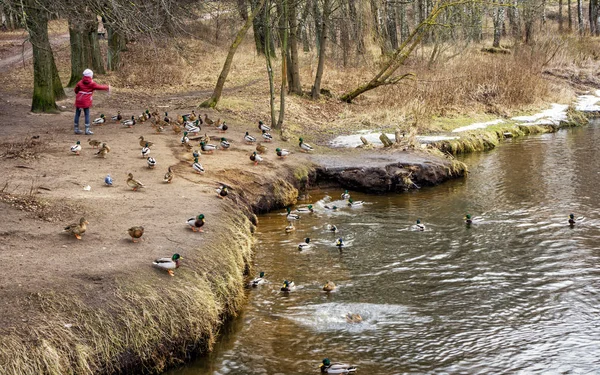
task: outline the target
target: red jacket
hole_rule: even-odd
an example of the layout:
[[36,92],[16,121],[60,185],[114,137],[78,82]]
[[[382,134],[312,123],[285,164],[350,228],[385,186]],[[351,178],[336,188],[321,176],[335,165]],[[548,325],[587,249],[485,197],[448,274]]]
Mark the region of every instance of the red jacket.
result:
[[76,98],[75,105],[78,108],[87,108],[91,107],[92,103],[92,96],[94,90],[108,90],[110,86],[104,85],[100,85],[94,82],[91,77],[84,76],[82,80],[78,82],[74,90],[76,94]]

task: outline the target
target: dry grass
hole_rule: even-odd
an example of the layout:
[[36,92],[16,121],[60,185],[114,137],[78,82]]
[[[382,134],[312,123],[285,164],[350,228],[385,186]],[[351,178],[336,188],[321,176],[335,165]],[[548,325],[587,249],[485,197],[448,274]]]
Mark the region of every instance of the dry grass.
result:
[[[158,372],[197,351],[210,349],[223,317],[235,316],[244,301],[244,276],[242,272],[250,262],[253,240],[250,233],[250,224],[247,218],[230,210],[223,217],[221,236],[217,240],[196,250],[199,256],[184,263],[187,272],[179,272],[176,277],[157,285],[148,284],[148,280],[129,275],[127,282],[118,286],[108,301],[83,301],[80,296],[42,292],[28,295],[23,298],[30,311],[36,311],[43,321],[31,322],[31,330],[15,330],[4,334],[0,344],[0,363],[3,374],[87,374],[129,372]],[[100,309],[98,303],[104,304]]]

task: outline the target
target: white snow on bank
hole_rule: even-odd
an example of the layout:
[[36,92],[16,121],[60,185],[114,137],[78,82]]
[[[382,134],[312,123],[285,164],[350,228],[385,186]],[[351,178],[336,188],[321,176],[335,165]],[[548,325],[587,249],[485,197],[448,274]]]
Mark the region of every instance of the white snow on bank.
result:
[[[333,139],[330,143],[331,146],[336,147],[356,147],[363,144],[360,138],[362,136],[375,145],[383,145],[379,138],[381,134],[380,132],[374,132],[371,130],[361,130],[356,134],[339,136]],[[459,137],[443,136],[416,136],[418,141],[423,144],[446,140],[456,139]],[[394,134],[385,134],[392,140],[394,140],[395,136]]]
[[566,111],[569,105],[557,104],[552,104],[552,107],[549,109],[533,115],[529,116],[520,116],[511,118],[512,120],[517,121],[521,123],[520,125],[559,125],[560,121],[566,121],[567,119]]
[[600,90],[596,90],[595,95],[583,95],[579,96],[576,102],[576,109],[580,111],[589,112],[593,112],[600,111],[600,105],[596,104],[600,101]]
[[478,129],[482,129],[492,125],[501,124],[499,123],[504,123],[504,120],[500,119],[496,119],[498,120],[487,121],[489,122],[478,123],[474,123],[470,125],[457,128],[452,130],[452,132],[461,132]]

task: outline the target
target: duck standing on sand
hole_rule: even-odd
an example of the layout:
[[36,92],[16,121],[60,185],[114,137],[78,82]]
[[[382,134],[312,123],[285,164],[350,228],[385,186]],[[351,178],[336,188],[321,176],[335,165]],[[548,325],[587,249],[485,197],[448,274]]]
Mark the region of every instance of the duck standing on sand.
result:
[[141,152],[141,156],[144,158],[148,157],[151,151],[148,145],[148,143],[147,142],[143,148],[142,148]]
[[109,154],[110,150],[110,147],[106,144],[108,143],[103,142],[102,144],[101,142],[100,149],[96,152],[96,156],[100,157],[105,158],[108,152]]
[[193,217],[187,220],[187,223],[194,232],[202,232],[204,231],[200,228],[205,225],[205,217],[202,213],[196,217]]
[[246,144],[252,144],[256,142],[256,138],[248,134],[250,133],[246,132],[244,138],[244,142],[245,140]]
[[82,216],[79,222],[80,223],[73,223],[69,225],[64,228],[64,232],[74,235],[78,240],[81,240],[81,235],[86,232],[87,228],[87,224],[89,224],[89,222],[83,217]]
[[338,363],[331,363],[329,359],[325,358],[320,366],[321,370],[321,373],[332,374],[346,374],[356,372],[357,368],[354,366]]
[[147,161],[148,168],[152,169],[155,168],[155,167],[157,163],[154,157],[149,157],[148,156]]
[[204,115],[204,123],[205,123],[210,126],[214,124],[214,121],[208,117],[206,113]]
[[111,118],[114,122],[118,122],[122,120],[123,118],[120,111],[118,111],[117,115],[111,117]]
[[75,145],[71,146],[70,149],[71,153],[75,154],[76,155],[80,155],[80,152],[82,148],[79,140],[78,140]]
[[128,175],[127,184],[133,191],[137,191],[137,190],[145,187],[146,186],[139,181],[135,179],[134,178],[132,173],[129,173]]
[[224,150],[228,150],[231,146],[230,142],[228,142],[226,138],[221,138],[220,145],[220,147]]
[[208,144],[205,142],[201,142],[200,144],[202,152],[205,152],[211,154],[217,149],[216,145],[212,144]]
[[217,128],[219,131],[219,132],[223,133],[227,131],[228,130],[228,126],[227,126],[226,122],[224,122],[217,127]]
[[139,144],[142,148],[147,147],[152,147],[154,145],[153,142],[152,142],[145,140],[143,136],[140,136],[139,139]]
[[299,138],[299,146],[302,151],[307,153],[313,151],[313,147],[312,146],[308,144],[303,141],[303,138]]
[[134,226],[128,229],[128,233],[131,237],[132,238],[132,242],[137,243],[136,239],[140,239],[144,233],[144,227],[142,226]]
[[184,145],[188,143],[189,142],[188,133],[189,132],[184,132],[182,137],[181,140],[181,144]]
[[261,121],[259,121],[258,124],[258,128],[259,130],[268,132],[271,131],[271,127],[270,127],[266,125]]
[[100,117],[95,119],[93,122],[94,125],[103,125],[106,121],[105,116],[104,114],[100,114]]
[[179,254],[175,253],[171,258],[167,257],[157,259],[153,262],[153,266],[160,269],[166,270],[170,276],[174,276],[173,270],[179,268],[180,262],[183,258]]
[[174,172],[173,174],[172,170],[170,166],[168,167],[168,171],[164,176],[163,182],[164,181],[166,183],[171,183],[174,176]]
[[122,125],[127,127],[129,128],[133,127],[136,123],[134,116],[131,116],[131,119],[123,121],[122,124]]
[[94,148],[98,148],[100,146],[102,142],[93,139],[89,139],[88,142],[88,144]]
[[279,148],[276,148],[276,153],[278,157],[283,159],[284,158],[290,154],[290,152],[288,150]]
[[205,170],[202,165],[203,164],[200,164],[197,157],[195,159],[194,157],[194,162],[192,165],[193,168],[195,172],[199,174],[203,174],[205,171]]
[[266,279],[264,278],[265,274],[266,273],[261,271],[259,274],[259,276],[250,281],[249,286],[254,287],[256,287],[265,283],[266,283]]
[[268,132],[264,130],[262,132],[262,136],[266,143],[267,142],[272,142],[273,138],[271,134]]
[[219,198],[224,199],[228,194],[228,187],[223,185],[216,189],[217,195]]
[[251,154],[250,156],[250,160],[253,161],[255,166],[259,164],[258,163],[262,161],[264,159],[259,155],[258,155],[256,151]]

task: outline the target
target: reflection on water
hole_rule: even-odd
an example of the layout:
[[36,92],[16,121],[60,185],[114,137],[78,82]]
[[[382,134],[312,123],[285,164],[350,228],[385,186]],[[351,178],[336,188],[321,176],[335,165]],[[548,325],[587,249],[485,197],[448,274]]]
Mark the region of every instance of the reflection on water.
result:
[[[600,156],[596,145],[600,143],[600,124],[509,142],[491,152],[465,157],[471,171],[469,178],[407,194],[384,196],[351,195],[367,202],[363,207],[349,208],[339,199],[341,191],[314,192],[315,214],[303,214],[294,233],[284,233],[286,222],[283,210],[261,217],[254,270],[264,270],[269,283],[248,291],[248,303],[243,313],[230,325],[212,354],[170,374],[316,374],[322,357],[352,363],[364,374],[551,373],[595,373],[600,367],[600,325],[597,318],[600,311],[600,218],[597,211],[600,180]],[[284,279],[295,280],[298,289],[286,295],[278,291]],[[349,313],[361,314],[363,323],[348,323],[345,317]],[[310,237],[313,248],[298,252],[297,244]],[[320,290],[329,279],[339,287],[330,294]],[[410,230],[417,218],[427,226],[423,233]],[[573,230],[567,225],[568,214],[573,212],[579,221]],[[468,229],[462,221],[466,212],[474,216],[474,222]],[[341,253],[334,245],[337,238],[342,237],[346,245]],[[340,231],[335,234],[327,231],[326,224],[335,224]],[[324,208],[333,204],[342,207],[335,212]]]

